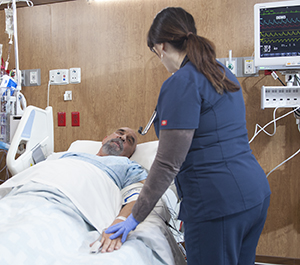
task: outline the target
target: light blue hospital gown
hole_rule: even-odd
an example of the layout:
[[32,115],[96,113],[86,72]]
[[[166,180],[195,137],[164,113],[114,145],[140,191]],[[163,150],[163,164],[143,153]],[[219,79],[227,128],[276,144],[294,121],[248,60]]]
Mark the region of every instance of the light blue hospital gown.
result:
[[108,175],[115,183],[120,189],[122,189],[127,186],[140,181],[144,180],[147,176],[147,172],[142,166],[126,157],[122,156],[98,156],[85,153],[71,152],[62,156],[61,158],[72,158],[88,162],[96,166],[107,173]]

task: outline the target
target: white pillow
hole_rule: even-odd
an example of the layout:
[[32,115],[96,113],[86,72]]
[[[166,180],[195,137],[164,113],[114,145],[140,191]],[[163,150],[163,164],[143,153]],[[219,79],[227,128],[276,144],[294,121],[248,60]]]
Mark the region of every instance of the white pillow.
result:
[[157,152],[158,144],[159,141],[157,139],[156,141],[152,141],[139,144],[138,144],[134,153],[131,157],[130,159],[137,162],[138,163],[148,170],[150,170],[152,164],[155,158]]
[[102,142],[98,141],[84,140],[77,140],[72,143],[67,151],[70,152],[81,152],[91,154],[97,154],[99,151],[102,145]]
[[[158,146],[158,140],[154,141],[152,141],[144,143],[138,144],[136,150],[130,159],[137,162],[138,163],[148,170],[150,170],[150,168],[155,158]],[[82,152],[92,154],[97,154],[102,145],[102,142],[97,141],[85,140],[77,140],[71,144],[68,150],[68,152]]]

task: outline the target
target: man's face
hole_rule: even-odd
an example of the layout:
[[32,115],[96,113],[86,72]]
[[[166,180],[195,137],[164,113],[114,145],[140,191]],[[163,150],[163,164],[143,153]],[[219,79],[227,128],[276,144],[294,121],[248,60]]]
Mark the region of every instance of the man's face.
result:
[[115,132],[108,136],[104,138],[102,142],[102,146],[98,154],[96,155],[109,155],[122,156],[131,157],[131,156],[135,150],[137,143],[137,137],[135,133],[132,129],[126,127],[116,130]]

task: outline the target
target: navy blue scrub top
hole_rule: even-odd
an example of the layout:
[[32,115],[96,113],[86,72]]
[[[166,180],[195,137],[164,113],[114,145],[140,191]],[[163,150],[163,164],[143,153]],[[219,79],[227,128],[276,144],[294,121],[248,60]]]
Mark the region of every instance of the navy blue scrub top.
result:
[[[154,124],[156,133],[159,138],[159,130],[172,129],[195,129],[195,133],[187,156],[175,180],[179,195],[182,199],[179,218],[184,221],[199,221],[210,220],[249,209],[263,202],[270,194],[270,188],[265,174],[253,155],[249,146],[245,115],[245,107],[241,88],[238,92],[225,92],[219,95],[203,74],[198,72],[192,63],[188,62],[164,82],[159,95],[157,107],[157,114]],[[224,66],[228,78],[238,84],[238,79]]]

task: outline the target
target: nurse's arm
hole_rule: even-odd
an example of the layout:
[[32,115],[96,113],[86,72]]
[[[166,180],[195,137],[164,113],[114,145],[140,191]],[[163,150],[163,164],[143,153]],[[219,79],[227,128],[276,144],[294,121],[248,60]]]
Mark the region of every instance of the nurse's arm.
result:
[[145,183],[132,210],[133,217],[139,222],[144,220],[152,210],[159,199],[167,189],[178,173],[183,162],[184,162],[190,148],[193,138],[195,130],[193,129],[189,129],[185,130],[160,130],[159,144],[156,157],[149,172]]

